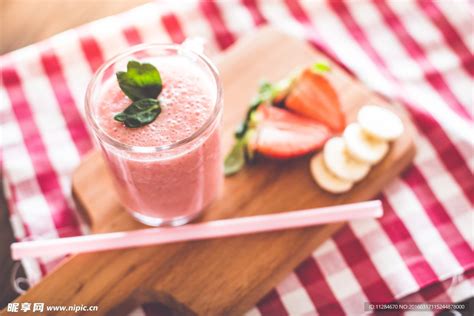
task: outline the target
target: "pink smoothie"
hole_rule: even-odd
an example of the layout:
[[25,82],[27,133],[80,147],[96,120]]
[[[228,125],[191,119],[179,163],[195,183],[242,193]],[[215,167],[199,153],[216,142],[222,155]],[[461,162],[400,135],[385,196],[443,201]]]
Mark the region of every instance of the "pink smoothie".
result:
[[[193,140],[183,145],[156,153],[139,153],[121,150],[107,144],[101,144],[113,173],[120,199],[126,208],[141,220],[154,225],[164,224],[194,217],[208,205],[217,194],[223,177],[219,132],[220,126],[220,114],[206,130]],[[100,128],[109,136],[120,143],[134,146],[151,147],[171,145],[195,134],[209,119],[216,105],[216,86],[209,74],[185,57],[169,56],[146,61],[155,65],[160,72],[163,84],[163,90],[158,98],[161,104],[162,111],[156,120],[148,125],[138,128],[128,128],[113,119],[114,115],[124,110],[131,102],[119,88],[117,81],[114,76],[105,84],[97,105],[96,117]]]

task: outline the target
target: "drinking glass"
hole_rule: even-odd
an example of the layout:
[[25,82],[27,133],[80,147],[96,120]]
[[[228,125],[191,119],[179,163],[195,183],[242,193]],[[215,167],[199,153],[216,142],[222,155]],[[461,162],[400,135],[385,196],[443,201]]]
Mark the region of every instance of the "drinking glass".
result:
[[[135,46],[105,62],[97,71],[88,85],[85,103],[85,111],[87,123],[111,173],[120,202],[130,214],[142,223],[153,226],[175,226],[185,224],[198,216],[217,195],[223,181],[223,170],[221,152],[220,130],[223,104],[221,83],[216,68],[206,56],[183,45],[163,44],[145,44]],[[210,80],[212,105],[206,121],[190,136],[162,146],[133,146],[110,136],[101,125],[98,111],[101,96],[110,85],[106,84],[115,77],[115,71],[124,70],[129,60],[156,60],[173,56],[186,58],[202,71],[204,80]]]

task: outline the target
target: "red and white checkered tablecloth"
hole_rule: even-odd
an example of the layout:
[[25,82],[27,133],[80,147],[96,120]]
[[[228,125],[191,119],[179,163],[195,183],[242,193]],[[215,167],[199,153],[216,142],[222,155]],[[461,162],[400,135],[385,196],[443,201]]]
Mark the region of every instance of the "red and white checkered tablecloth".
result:
[[[70,192],[71,174],[83,155],[93,147],[84,121],[83,106],[85,88],[93,73],[104,60],[131,45],[143,42],[182,42],[187,35],[206,37],[212,54],[225,49],[242,36],[261,25],[271,24],[296,36],[302,37],[337,60],[373,89],[402,104],[409,112],[418,130],[416,141],[418,150],[414,166],[385,188],[381,197],[386,213],[382,219],[353,222],[320,247],[251,311],[248,315],[314,315],[363,314],[364,302],[429,301],[459,301],[473,294],[473,236],[474,164],[473,89],[474,64],[473,5],[468,1],[364,1],[222,0],[218,2],[187,0],[151,3],[117,16],[112,16],[60,34],[40,43],[26,47],[0,57],[2,85],[0,92],[1,160],[3,181],[9,205],[11,223],[18,240],[71,236],[88,231],[77,216]],[[41,260],[23,260],[29,281],[36,282],[58,263],[58,259],[46,258]],[[153,314],[154,307],[146,306],[135,313]]]

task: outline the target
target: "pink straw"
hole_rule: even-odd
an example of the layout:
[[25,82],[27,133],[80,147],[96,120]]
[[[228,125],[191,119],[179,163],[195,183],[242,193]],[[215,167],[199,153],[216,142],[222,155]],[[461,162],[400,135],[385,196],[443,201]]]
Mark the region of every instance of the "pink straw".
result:
[[26,257],[58,256],[69,254],[154,245],[193,240],[199,240],[248,234],[311,226],[343,221],[380,217],[383,213],[382,205],[379,200],[335,206],[272,214],[219,220],[186,225],[178,227],[152,228],[132,231],[118,232],[54,239],[20,242],[11,244],[12,257],[15,261]]

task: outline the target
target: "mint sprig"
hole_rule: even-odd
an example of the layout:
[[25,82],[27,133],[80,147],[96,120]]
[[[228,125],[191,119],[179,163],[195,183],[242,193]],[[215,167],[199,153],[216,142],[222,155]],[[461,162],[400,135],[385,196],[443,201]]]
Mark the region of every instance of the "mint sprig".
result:
[[143,126],[153,122],[156,118],[161,112],[161,107],[159,101],[151,98],[143,99],[134,102],[129,106],[122,112],[115,115],[114,119],[125,124],[128,128],[135,128]]
[[160,74],[156,67],[148,63],[141,63],[132,60],[128,62],[126,72],[120,71],[116,73],[117,80],[122,91],[134,102],[123,111],[115,115],[114,119],[120,122],[123,122],[126,127],[132,128],[136,128],[144,126],[154,121],[161,112],[161,108],[160,103],[157,99],[162,90],[162,82]]
[[136,101],[147,98],[157,98],[162,89],[162,82],[160,74],[156,67],[149,63],[141,63],[132,60],[127,63],[127,72],[120,71],[116,73],[117,80],[121,89],[131,100]]

